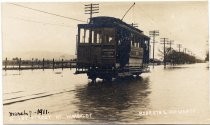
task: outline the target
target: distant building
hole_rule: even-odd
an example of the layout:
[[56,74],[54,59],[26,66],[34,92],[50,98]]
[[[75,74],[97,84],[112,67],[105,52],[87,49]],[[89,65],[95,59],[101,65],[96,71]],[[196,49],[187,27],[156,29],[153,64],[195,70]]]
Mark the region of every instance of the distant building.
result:
[[161,65],[162,61],[157,59],[152,60],[154,59],[150,59],[150,63],[154,63],[158,65]]

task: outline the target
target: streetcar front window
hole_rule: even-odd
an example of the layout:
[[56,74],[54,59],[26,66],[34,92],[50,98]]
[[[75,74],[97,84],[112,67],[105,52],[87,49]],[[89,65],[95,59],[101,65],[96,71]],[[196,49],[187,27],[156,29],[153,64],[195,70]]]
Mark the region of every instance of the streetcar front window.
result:
[[84,33],[84,29],[80,29],[80,43],[84,43],[85,39],[84,41],[85,38]]
[[87,29],[81,28],[80,31],[80,43],[89,43],[89,29]]
[[84,32],[85,32],[84,35],[85,39],[84,43],[89,43],[89,29],[85,29]]
[[101,34],[97,33],[96,43],[99,43],[97,44],[101,43],[102,39],[102,38]]
[[80,43],[90,43],[94,44],[109,43],[114,43],[115,39],[115,32],[113,28],[94,28],[90,29],[92,28],[87,29],[83,28],[80,28]]
[[100,44],[102,40],[102,33],[100,29],[94,28],[96,29],[91,29],[92,31],[92,39],[91,43],[96,44]]

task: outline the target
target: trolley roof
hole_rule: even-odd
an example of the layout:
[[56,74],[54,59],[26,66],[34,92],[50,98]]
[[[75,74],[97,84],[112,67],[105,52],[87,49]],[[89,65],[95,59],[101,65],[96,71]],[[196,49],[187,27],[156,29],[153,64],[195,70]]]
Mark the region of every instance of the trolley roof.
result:
[[134,27],[129,24],[126,23],[119,19],[114,17],[103,16],[99,16],[97,17],[93,17],[90,22],[92,23],[88,24],[79,24],[78,27],[82,27],[86,28],[93,27],[91,28],[96,27],[112,27],[119,26],[124,28],[128,30],[136,33],[145,38],[150,39],[150,38],[142,33],[144,32]]

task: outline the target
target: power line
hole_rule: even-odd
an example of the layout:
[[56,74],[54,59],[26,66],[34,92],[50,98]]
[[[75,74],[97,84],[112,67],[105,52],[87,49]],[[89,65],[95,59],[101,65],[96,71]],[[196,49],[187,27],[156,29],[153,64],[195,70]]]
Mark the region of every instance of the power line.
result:
[[80,4],[85,5],[84,3],[79,2]]
[[42,24],[46,25],[44,24],[51,25],[60,26],[64,27],[68,27],[75,28],[75,27],[61,24],[56,24],[43,22],[39,21],[26,19],[22,18],[14,17],[6,17],[9,18],[20,20],[22,21],[36,23]]
[[[151,25],[156,26],[155,23],[156,22],[154,18],[151,16],[149,16],[148,11],[144,11],[146,10],[142,8],[144,7],[139,7],[142,11],[144,15],[144,16],[148,17],[149,22],[150,20]],[[162,26],[164,27],[165,25],[162,24],[164,23],[158,23],[159,29],[161,25]],[[139,12],[141,12],[140,10]],[[138,3],[138,5],[139,5],[139,4]],[[171,33],[171,32],[170,31],[170,33]]]
[[60,17],[73,20],[83,22],[87,22],[82,20],[81,20],[69,17],[60,15],[58,14],[56,14],[49,12],[41,10],[28,7],[18,4],[12,3],[10,3],[10,4],[20,7],[32,10],[43,13],[56,16],[59,17]]
[[[155,22],[153,18],[149,16],[149,14],[145,12],[145,10],[141,7],[139,7],[142,11],[145,17],[146,16],[151,19],[149,20],[153,26],[154,25],[155,25],[154,21]],[[140,12],[141,12],[141,11],[140,10]]]

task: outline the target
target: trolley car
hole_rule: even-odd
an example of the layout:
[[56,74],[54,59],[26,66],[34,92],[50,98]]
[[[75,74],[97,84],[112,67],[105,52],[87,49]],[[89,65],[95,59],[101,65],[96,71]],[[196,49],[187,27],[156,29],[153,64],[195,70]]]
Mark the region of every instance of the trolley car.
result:
[[78,24],[77,51],[77,59],[76,70],[75,74],[86,73],[89,79],[92,79],[94,82],[96,78],[100,78],[104,80],[110,80],[113,78],[118,78],[130,76],[135,75],[139,75],[144,72],[148,71],[149,57],[149,53],[150,39],[148,36],[144,35],[142,31],[124,22],[119,19],[112,17],[106,17],[95,17],[91,19],[89,24]]

